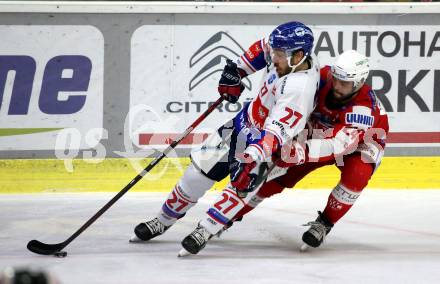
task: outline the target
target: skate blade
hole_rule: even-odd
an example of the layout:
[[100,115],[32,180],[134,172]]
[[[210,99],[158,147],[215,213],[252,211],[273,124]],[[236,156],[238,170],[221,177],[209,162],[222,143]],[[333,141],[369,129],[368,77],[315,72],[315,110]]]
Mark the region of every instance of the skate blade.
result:
[[144,242],[144,241],[140,239],[135,235],[134,235],[129,239],[129,243],[137,243]]
[[178,256],[179,257],[185,257],[190,255],[192,254],[185,249],[183,248],[179,251]]
[[304,252],[308,251],[309,247],[308,245],[304,243],[300,248],[300,252]]

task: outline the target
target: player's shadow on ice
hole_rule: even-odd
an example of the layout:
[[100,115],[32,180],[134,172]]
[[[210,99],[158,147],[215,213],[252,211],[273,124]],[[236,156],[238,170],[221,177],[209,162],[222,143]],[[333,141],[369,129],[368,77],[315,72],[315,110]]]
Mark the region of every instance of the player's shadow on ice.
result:
[[205,258],[221,258],[240,259],[244,258],[259,259],[287,259],[304,258],[318,256],[331,256],[338,255],[342,253],[364,255],[368,254],[377,255],[387,253],[388,249],[384,247],[368,245],[360,243],[351,243],[341,239],[335,238],[325,243],[319,248],[308,248],[306,252],[301,252],[300,248],[303,243],[300,239],[293,238],[293,237],[279,234],[278,241],[268,240],[255,241],[235,240],[226,238],[220,239],[213,239],[207,245],[198,255],[194,256],[191,255],[190,258],[198,257]]

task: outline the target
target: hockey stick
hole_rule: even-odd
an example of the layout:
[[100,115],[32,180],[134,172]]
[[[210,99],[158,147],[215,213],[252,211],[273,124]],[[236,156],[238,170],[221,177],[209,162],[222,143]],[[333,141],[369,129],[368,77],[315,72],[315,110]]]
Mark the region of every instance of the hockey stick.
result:
[[195,128],[225,99],[221,96],[217,101],[212,104],[207,110],[184,131],[178,139],[174,141],[140,173],[134,178],[116,195],[106,204],[92,217],[84,224],[72,235],[68,239],[63,242],[55,244],[47,244],[36,240],[32,240],[27,244],[27,248],[32,252],[44,255],[53,255],[63,257],[67,255],[67,252],[60,251],[63,249],[82,233],[104,213],[118,200],[127,192],[152,169],[173,149]]

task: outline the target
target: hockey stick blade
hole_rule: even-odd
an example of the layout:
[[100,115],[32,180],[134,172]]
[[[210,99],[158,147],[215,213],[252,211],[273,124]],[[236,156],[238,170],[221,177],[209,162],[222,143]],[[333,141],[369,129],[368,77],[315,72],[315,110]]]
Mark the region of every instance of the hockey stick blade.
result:
[[46,255],[53,255],[58,252],[59,252],[65,247],[65,243],[53,244],[46,244],[41,242],[37,240],[31,240],[27,245],[28,250],[37,254]]

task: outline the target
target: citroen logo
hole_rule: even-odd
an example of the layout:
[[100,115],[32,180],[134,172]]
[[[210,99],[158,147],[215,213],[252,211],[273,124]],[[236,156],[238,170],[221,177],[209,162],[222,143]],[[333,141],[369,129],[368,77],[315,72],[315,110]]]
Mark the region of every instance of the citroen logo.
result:
[[[206,79],[217,72],[222,73],[225,59],[234,59],[244,53],[245,51],[239,43],[226,32],[220,31],[212,36],[191,56],[189,64],[191,69],[197,65],[202,66],[189,82],[189,90],[191,91]],[[252,88],[252,83],[248,78],[244,78],[243,83],[246,89],[251,90]]]

